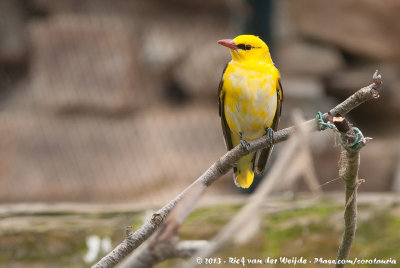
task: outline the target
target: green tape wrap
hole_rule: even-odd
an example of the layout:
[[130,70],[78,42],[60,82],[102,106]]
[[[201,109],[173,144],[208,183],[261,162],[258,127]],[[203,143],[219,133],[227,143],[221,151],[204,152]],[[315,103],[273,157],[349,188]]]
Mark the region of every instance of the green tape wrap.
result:
[[356,135],[356,136],[355,140],[351,143],[349,144],[344,140],[343,135],[340,135],[339,138],[340,144],[348,151],[358,152],[365,143],[365,139],[361,131],[356,127],[352,127],[352,129]]
[[324,130],[328,128],[332,129],[336,129],[335,125],[329,122],[324,122],[323,117],[321,112],[318,112],[316,116],[316,120],[318,124],[318,127],[320,131]]

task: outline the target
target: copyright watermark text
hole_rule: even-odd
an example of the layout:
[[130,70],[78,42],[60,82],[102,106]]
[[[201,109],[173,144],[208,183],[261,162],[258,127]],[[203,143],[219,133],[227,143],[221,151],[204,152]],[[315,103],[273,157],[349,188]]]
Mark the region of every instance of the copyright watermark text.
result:
[[333,265],[338,264],[347,264],[351,265],[362,264],[397,264],[397,260],[392,258],[386,259],[359,259],[357,258],[345,260],[340,260],[320,258],[315,258],[293,257],[284,257],[274,258],[270,257],[262,258],[254,258],[236,257],[220,258],[222,257],[205,258],[197,257],[196,260],[197,264],[211,265],[226,264],[239,265],[244,266],[248,265],[275,264],[299,265],[312,264],[329,264]]

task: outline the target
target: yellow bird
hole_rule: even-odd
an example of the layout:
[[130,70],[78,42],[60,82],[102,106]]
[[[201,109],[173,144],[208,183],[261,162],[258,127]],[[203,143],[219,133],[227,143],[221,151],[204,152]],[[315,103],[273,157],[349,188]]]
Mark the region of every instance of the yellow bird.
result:
[[[281,105],[283,97],[279,71],[275,67],[271,58],[268,47],[259,37],[251,35],[241,35],[232,40],[226,39],[218,41],[219,44],[229,48],[232,58],[225,68],[223,74],[219,87],[218,93],[219,97],[219,114],[221,118],[221,123],[227,149],[231,149],[240,143],[244,146],[248,147],[248,142],[266,135],[272,141],[274,133],[277,129],[281,112]],[[237,186],[243,188],[248,188],[252,184],[254,177],[254,170],[262,174],[272,150],[272,146],[242,157],[238,162],[234,170],[234,181]]]

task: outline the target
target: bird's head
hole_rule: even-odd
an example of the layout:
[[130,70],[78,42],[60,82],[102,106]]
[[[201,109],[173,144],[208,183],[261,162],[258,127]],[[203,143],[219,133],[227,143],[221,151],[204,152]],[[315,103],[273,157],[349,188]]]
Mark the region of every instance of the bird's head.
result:
[[268,46],[258,37],[253,35],[241,35],[233,39],[227,39],[219,40],[218,43],[219,44],[229,48],[234,61],[244,62],[245,61],[261,61],[269,63],[273,63],[272,62],[270,55]]

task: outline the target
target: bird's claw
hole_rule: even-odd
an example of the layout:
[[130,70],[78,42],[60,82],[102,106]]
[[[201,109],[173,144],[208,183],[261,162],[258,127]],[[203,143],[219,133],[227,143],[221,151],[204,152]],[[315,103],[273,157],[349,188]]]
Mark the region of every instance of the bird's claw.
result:
[[246,149],[248,151],[250,148],[250,144],[247,140],[243,139],[241,133],[240,136],[240,141],[239,139],[241,146],[242,144],[242,147]]
[[250,143],[247,141],[243,139],[240,139],[240,144],[247,150],[251,149],[250,148]]
[[269,127],[266,128],[266,133],[268,141],[270,144],[271,146],[273,143],[274,135],[275,133],[273,129]]

